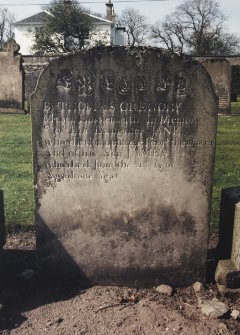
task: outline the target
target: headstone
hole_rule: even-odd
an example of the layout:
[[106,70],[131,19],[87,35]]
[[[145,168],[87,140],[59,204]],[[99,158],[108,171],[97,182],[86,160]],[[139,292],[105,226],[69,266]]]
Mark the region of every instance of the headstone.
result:
[[[240,202],[234,204],[240,196],[240,187],[235,187],[222,190],[221,212],[222,216],[220,218],[225,219],[220,221],[221,225],[221,238],[220,242],[219,249],[222,253],[219,255],[228,255],[230,250],[230,256],[228,259],[224,259],[220,258],[215,274],[215,279],[218,284],[223,285],[229,288],[240,288]],[[225,242],[227,248],[223,249],[224,242],[223,228],[225,228],[226,237]],[[230,239],[230,233],[232,233],[231,240]],[[222,224],[225,223],[225,226]]]
[[22,109],[23,107],[23,83],[22,60],[22,55],[18,54],[19,46],[14,40],[10,40],[3,45],[3,51],[0,52],[0,66],[1,72],[0,83],[1,87],[0,92],[0,113],[4,113],[15,114],[23,113]]
[[232,245],[233,239],[233,228],[234,226],[235,206],[240,200],[240,186],[232,187],[222,189],[221,196],[220,210],[219,227],[219,233],[218,254],[220,260],[229,259],[231,258]]
[[232,245],[231,258],[236,269],[236,270],[240,271],[240,201],[239,203],[235,205],[234,225],[233,232],[233,238]]
[[3,192],[4,191],[0,190],[0,250],[2,249],[6,242],[6,236],[5,223],[4,206]]
[[42,264],[47,270],[46,275],[68,280],[79,278],[85,284],[151,285],[162,283],[177,286],[204,280],[205,271],[214,156],[217,112],[217,103],[210,78],[202,66],[190,58],[183,58],[159,49],[143,48],[107,48],[101,47],[55,60],[43,71],[32,99],[31,108],[33,127],[33,147],[35,179],[37,246],[42,256]]
[[8,40],[8,41],[4,43],[3,47],[3,51],[13,55],[15,55],[19,52],[20,48],[20,45],[16,43],[17,42],[13,39],[12,39]]

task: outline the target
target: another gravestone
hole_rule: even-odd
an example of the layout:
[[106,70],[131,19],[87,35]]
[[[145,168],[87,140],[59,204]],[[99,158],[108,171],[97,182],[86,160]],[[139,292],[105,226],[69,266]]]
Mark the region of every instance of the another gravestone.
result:
[[215,143],[217,104],[210,78],[202,66],[189,58],[182,58],[159,49],[141,48],[98,48],[54,61],[43,71],[32,99],[31,108],[33,127],[33,144],[35,184],[37,245],[42,255],[42,260],[48,275],[56,275],[57,279],[75,280],[79,278],[85,284],[126,284],[134,286],[164,283],[175,285],[185,285],[204,278],[205,271]]
[[231,258],[233,235],[234,220],[235,212],[235,206],[240,200],[240,186],[232,187],[222,189],[221,194],[220,212],[219,225],[219,235],[218,252],[218,256],[220,260],[229,259]]
[[[233,215],[234,219],[233,226],[231,230],[232,234],[232,240],[230,245],[231,255],[229,259],[221,259],[218,264],[215,275],[215,279],[218,284],[226,286],[230,288],[240,288],[240,202],[234,205],[234,213]],[[240,190],[239,188],[235,188],[235,191]],[[229,243],[228,239],[225,243]],[[231,199],[232,203],[233,205],[233,199]],[[236,192],[235,195],[236,197]]]
[[0,113],[23,113],[22,109],[23,107],[23,83],[22,62],[22,58],[20,54],[18,54],[19,46],[14,40],[10,40],[3,45],[3,49],[0,53],[0,67],[1,71],[0,80]]
[[3,192],[4,191],[0,190],[0,252],[6,242],[6,238],[5,223],[4,206]]
[[240,271],[240,201],[235,207],[234,223],[233,234],[232,249],[231,254],[231,258],[236,270]]

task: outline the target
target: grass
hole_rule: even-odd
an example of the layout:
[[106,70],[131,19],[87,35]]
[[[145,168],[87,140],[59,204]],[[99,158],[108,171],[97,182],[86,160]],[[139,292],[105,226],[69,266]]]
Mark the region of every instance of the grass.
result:
[[236,115],[234,116],[219,116],[218,120],[217,143],[215,162],[214,184],[213,191],[212,217],[211,222],[211,227],[216,229],[218,225],[219,215],[219,211],[220,197],[221,189],[224,188],[234,186],[240,186],[240,115]]
[[[33,214],[34,210],[33,189],[32,161],[31,142],[31,131],[30,116],[26,115],[8,115],[0,114],[0,183],[0,187],[4,192],[5,212],[6,222],[8,230],[21,228],[28,229],[33,226]],[[232,116],[219,116],[218,122],[217,143],[213,196],[211,226],[214,230],[218,227],[220,196],[221,189],[227,187],[240,185],[240,115]]]
[[26,115],[8,115],[0,114],[0,187],[4,192],[5,215],[6,223],[8,230],[14,229],[15,230],[19,227],[28,229],[33,223],[34,200],[33,199],[33,183],[32,162],[31,139],[31,133],[30,116]]

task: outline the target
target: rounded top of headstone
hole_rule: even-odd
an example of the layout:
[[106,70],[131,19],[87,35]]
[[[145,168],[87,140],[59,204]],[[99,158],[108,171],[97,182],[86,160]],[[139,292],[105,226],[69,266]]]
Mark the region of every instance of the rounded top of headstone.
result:
[[4,51],[9,53],[13,52],[14,54],[18,53],[20,49],[20,45],[16,43],[17,42],[13,39],[10,39],[10,40],[5,43],[4,42],[3,49]]

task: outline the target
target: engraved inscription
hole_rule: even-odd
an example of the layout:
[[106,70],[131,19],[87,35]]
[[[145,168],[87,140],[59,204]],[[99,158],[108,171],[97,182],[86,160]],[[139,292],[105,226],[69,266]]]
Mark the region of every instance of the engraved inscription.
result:
[[[181,133],[198,124],[198,120],[178,117],[181,105],[175,104],[168,105],[162,104],[123,102],[120,106],[106,105],[100,107],[102,117],[93,119],[92,112],[95,107],[90,107],[88,103],[72,103],[60,101],[54,106],[45,101],[44,106],[44,125],[43,140],[47,149],[48,159],[45,167],[49,170],[48,177],[50,181],[58,182],[64,179],[77,179],[86,180],[99,178],[105,181],[109,181],[119,177],[117,170],[133,166],[140,168],[151,166],[157,169],[171,169],[172,163],[169,154],[180,147],[205,146],[210,146],[214,144],[203,139],[190,140],[181,138]],[[68,116],[73,111],[77,112],[75,119]],[[141,124],[141,115],[149,120]],[[115,114],[117,110],[120,115]]]
[[73,75],[71,71],[67,69],[61,70],[57,77],[57,81],[56,86],[59,91],[65,90],[63,91],[69,91],[72,87]]
[[78,96],[82,96],[82,97],[86,96],[90,96],[93,94],[94,88],[94,77],[92,73],[90,71],[86,70],[80,73],[75,80],[74,87],[74,91]]
[[167,92],[170,90],[170,87],[172,83],[172,77],[170,73],[164,74],[162,77],[162,75],[159,71],[156,76],[156,78],[155,89],[156,93],[160,93]]
[[[110,68],[100,72],[98,88],[96,84],[96,77],[89,69],[80,70],[74,77],[70,70],[64,69],[57,75],[57,89],[60,93],[59,98],[54,105],[45,100],[43,107],[43,128],[42,141],[46,149],[48,177],[49,182],[58,182],[64,179],[79,179],[83,180],[100,179],[106,182],[118,178],[120,169],[152,167],[159,170],[172,168],[174,164],[174,157],[180,157],[183,149],[200,146],[204,147],[214,145],[213,141],[208,141],[203,138],[187,138],[183,135],[198,126],[198,119],[185,117],[184,99],[191,91],[190,82],[184,72],[177,72],[174,76],[168,72],[158,71],[155,78],[155,93],[160,93],[158,102],[145,100],[139,101],[128,101],[128,95],[134,87],[138,94],[146,92],[150,89],[148,83],[151,79],[139,74],[134,80],[127,74],[116,75]],[[84,99],[92,96],[95,90],[100,94],[107,95],[108,99],[103,99],[101,103],[97,105],[92,101]],[[174,102],[164,96],[173,90],[178,98]],[[65,93],[72,89],[71,99],[65,100]],[[115,90],[122,98],[116,101],[113,94]]]
[[136,93],[142,93],[146,91],[147,89],[147,85],[146,78],[143,76],[137,76],[136,81],[135,79]]
[[[82,70],[75,76],[69,69],[62,69],[59,73],[57,77],[56,87],[60,93],[68,94],[73,87],[74,94],[80,97],[93,96],[95,77],[92,72],[88,70]],[[182,70],[174,75],[174,81],[172,73],[167,72],[163,72],[158,71],[155,78],[155,93],[159,94],[164,93],[168,93],[173,90],[175,94],[180,100],[185,97],[192,95],[192,90],[190,82],[186,75]],[[100,88],[103,94],[111,95],[115,90],[115,85],[117,88],[118,95],[127,95],[131,92],[134,85],[132,85],[132,80],[127,74],[123,74],[116,78],[116,74],[111,69],[107,69],[100,72]],[[142,75],[139,75],[132,79],[135,84],[135,93],[137,94],[150,93],[149,81],[153,80]]]
[[190,95],[191,91],[189,80],[186,75],[182,70],[175,75],[175,87],[176,95],[180,97],[185,97],[188,95]]
[[113,92],[115,87],[115,75],[113,71],[111,70],[105,70],[101,73],[100,78],[100,84],[101,90],[105,93],[109,94]]
[[131,84],[129,79],[127,75],[123,75],[125,76],[122,76],[118,84],[118,90],[119,94],[123,95],[127,95],[130,91],[131,87],[130,86]]

